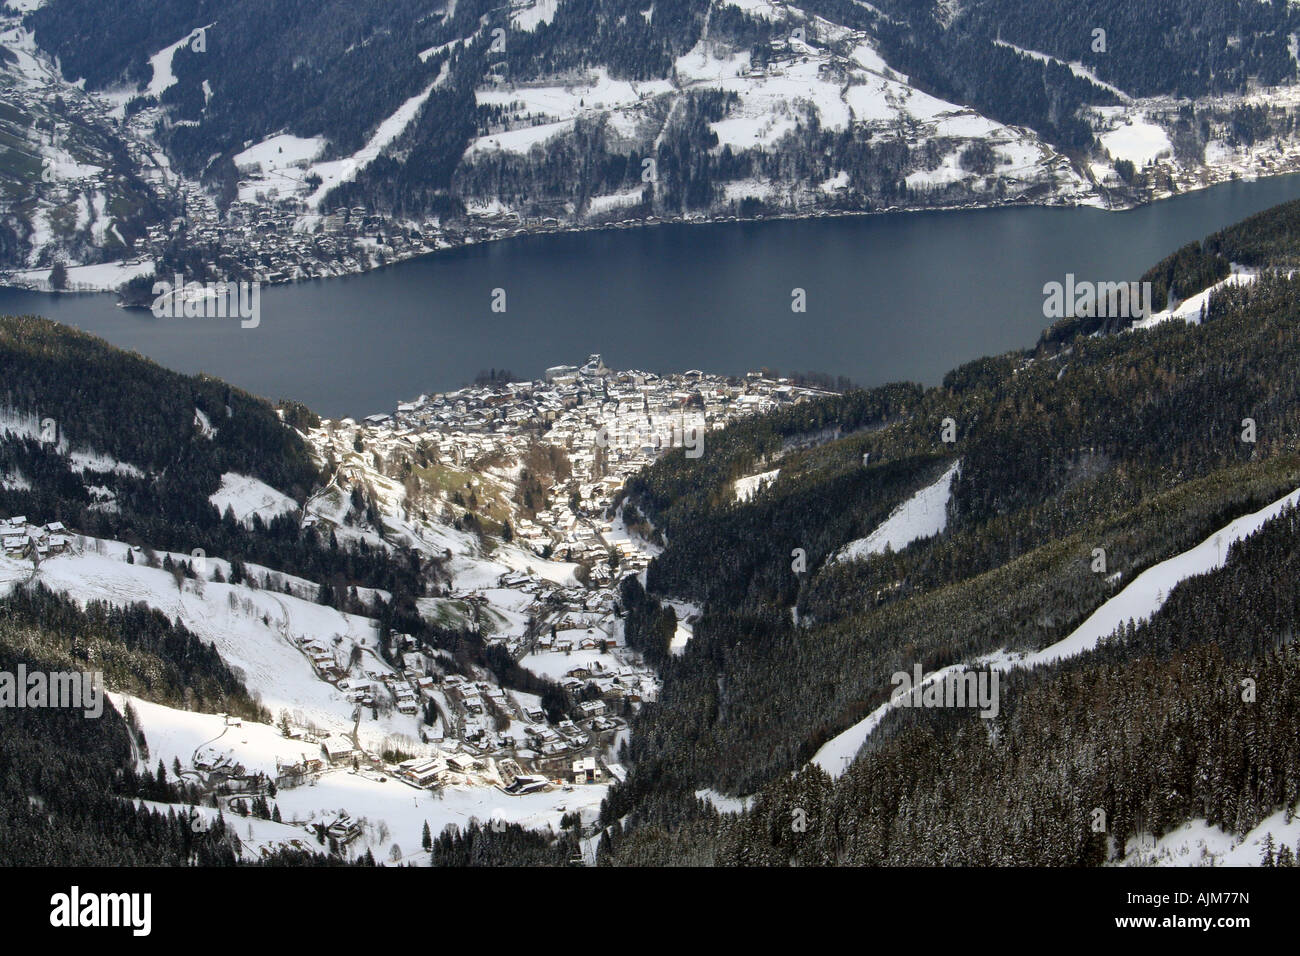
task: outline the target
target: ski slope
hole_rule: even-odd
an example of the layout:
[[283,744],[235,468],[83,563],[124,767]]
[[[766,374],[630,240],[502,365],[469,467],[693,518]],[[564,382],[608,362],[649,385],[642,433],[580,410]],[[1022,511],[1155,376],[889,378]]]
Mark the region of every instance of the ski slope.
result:
[[889,517],[867,536],[849,543],[834,556],[834,562],[858,560],[890,550],[898,552],[915,541],[941,534],[947,526],[947,508],[953,479],[959,473],[960,461],[952,464],[938,480],[918,491],[891,513]]
[[[1265,523],[1300,501],[1300,488],[1257,511],[1232,521],[1194,547],[1152,567],[1135,578],[1119,593],[1104,603],[1066,638],[1038,651],[1030,653],[1002,651],[977,659],[970,666],[991,668],[1003,672],[1016,668],[1031,668],[1049,665],[1089,652],[1129,620],[1138,622],[1148,619],[1162,607],[1173,588],[1184,580],[1223,567],[1230,546],[1259,530]],[[835,779],[841,776],[870,736],[896,704],[891,700],[877,707],[870,715],[830,740],[819,749],[811,761]],[[920,686],[927,687],[964,668],[960,663],[925,675]]]

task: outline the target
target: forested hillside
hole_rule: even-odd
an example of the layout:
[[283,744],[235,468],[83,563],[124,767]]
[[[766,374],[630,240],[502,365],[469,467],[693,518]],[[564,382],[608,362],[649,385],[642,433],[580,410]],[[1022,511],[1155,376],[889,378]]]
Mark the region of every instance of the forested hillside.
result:
[[[1057,340],[1050,347],[973,362],[904,401],[897,387],[852,395],[799,411],[805,441],[779,417],[734,426],[718,437],[716,460],[665,456],[630,486],[630,499],[668,544],[649,569],[647,597],[627,596],[629,633],[652,632],[659,597],[696,600],[705,610],[683,655],[664,659],[664,693],[637,723],[630,747],[631,777],[608,800],[609,861],[1096,864],[1140,832],[1160,834],[1195,816],[1241,835],[1300,793],[1300,764],[1291,750],[1297,598],[1289,591],[1297,520],[1291,511],[1227,555],[1226,568],[1180,585],[1152,621],[1127,630],[1099,651],[1049,668],[1004,674],[1003,712],[992,722],[945,710],[892,712],[843,781],[834,784],[815,767],[784,783],[826,742],[890,699],[890,674],[920,665],[926,673],[1000,651],[1033,651],[1058,642],[1142,572],[1300,486],[1300,278],[1267,271],[1253,284],[1212,295],[1203,322]],[[948,462],[958,462],[942,534],[857,560],[831,560],[835,553],[936,477]],[[1288,203],[1199,243],[1209,260],[1284,267],[1300,249],[1288,234],[1297,205]],[[759,796],[755,812],[725,822],[693,795],[702,788]],[[1218,267],[1178,272],[1187,252],[1152,270],[1177,275],[1182,296],[1216,280]],[[736,476],[780,467],[777,481],[745,503],[728,493]],[[1233,688],[1246,676],[1268,687],[1268,707],[1246,708]],[[816,819],[817,836],[790,832],[789,812],[796,805]],[[1089,831],[1085,816],[1100,805],[1112,816],[1105,836]]]
[[[66,80],[97,90],[134,91],[127,114],[162,106],[151,133],[186,175],[204,181],[224,203],[253,191],[235,160],[251,146],[285,134],[314,145],[312,163],[352,163],[328,182],[310,163],[265,181],[283,197],[292,191],[325,212],[359,206],[411,221],[437,215],[457,222],[474,206],[499,202],[523,217],[640,218],[728,210],[748,216],[809,209],[854,210],[977,199],[1042,201],[1075,194],[1112,161],[1097,134],[1110,124],[1099,111],[1138,96],[1204,97],[1293,82],[1297,68],[1287,45],[1300,17],[1290,3],[1223,0],[1135,5],[1103,0],[1069,5],[997,0],[952,5],[928,0],[889,0],[876,5],[831,0],[755,5],[714,0],[562,0],[555,4],[470,0],[432,5],[416,0],[361,4],[340,0],[134,0],[110,9],[96,0],[52,0],[24,18],[42,48],[58,59]],[[1288,116],[1232,103],[1184,103],[1171,145],[1180,165],[1199,166],[1212,139],[1234,148],[1293,132]],[[1116,155],[1105,201],[1171,188],[1170,173]],[[184,43],[167,56],[169,83],[151,93],[160,54],[201,28],[206,31],[201,50]],[[362,149],[410,103],[415,105],[372,156]],[[967,107],[987,120],[934,122]],[[655,159],[655,176],[643,180],[643,159]]]
[[[1086,658],[1048,669],[1013,672],[1003,688],[1005,707],[991,724],[964,710],[897,711],[836,785],[816,766],[763,789],[754,810],[737,820],[706,813],[667,840],[657,831],[636,832],[612,844],[614,861],[638,864],[688,861],[721,865],[835,865],[1083,866],[1103,863],[1132,837],[1165,833],[1191,819],[1202,819],[1231,833],[1244,834],[1279,807],[1292,806],[1300,795],[1300,654],[1293,639],[1300,599],[1295,586],[1298,516],[1290,510],[1233,552],[1226,569],[1178,587],[1156,619],[1126,631]],[[808,815],[807,832],[793,832],[789,823],[796,808]],[[1092,825],[1096,809],[1105,811],[1107,824],[1101,832]],[[1244,700],[1243,679],[1252,680],[1257,696]],[[1300,848],[1285,847],[1284,859],[1295,860]]]
[[[1083,62],[1103,79],[1135,95],[1169,94],[1185,97],[1243,89],[1249,76],[1269,85],[1295,74],[1295,61],[1288,51],[1288,34],[1298,27],[1294,5],[1284,2],[1239,3],[1234,0],[1145,0],[1141,4],[1118,0],[1085,0],[1067,4],[1043,3],[1032,0],[975,0],[960,5],[959,21],[970,34],[1053,55],[1066,62]],[[884,9],[944,8],[931,0],[887,0]],[[1105,30],[1105,50],[1095,50],[1095,30]]]
[[[0,708],[0,855],[9,866],[225,866],[237,863],[235,827],[221,819],[201,830],[192,825],[190,808],[200,797],[183,782],[172,779],[160,760],[155,771],[136,772],[137,761],[149,754],[130,707],[120,714],[104,694],[102,714],[89,718],[77,707]],[[43,590],[18,591],[0,602],[0,672],[12,675],[21,664],[31,672],[102,671],[108,687],[198,709],[221,709],[253,719],[268,719],[265,711],[249,699],[246,689],[214,651],[159,614],[139,606],[117,609],[97,606],[81,611],[71,602]],[[283,851],[261,862],[282,865],[327,864],[338,862],[322,854]],[[164,811],[138,803],[139,799],[176,805]]]
[[[303,439],[269,403],[207,376],[183,376],[65,325],[34,317],[0,317],[0,373],[5,383],[0,441],[0,472],[12,479],[0,484],[0,516],[26,515],[43,522],[60,521],[81,533],[185,553],[198,550],[239,563],[256,562],[316,580],[331,582],[340,602],[353,584],[418,593],[411,568],[363,541],[345,547],[303,526],[297,516],[283,513],[267,521],[256,515],[247,526],[209,501],[227,472],[255,477],[301,503],[318,483],[318,470]],[[305,426],[313,417],[299,406],[289,405],[284,417]]]

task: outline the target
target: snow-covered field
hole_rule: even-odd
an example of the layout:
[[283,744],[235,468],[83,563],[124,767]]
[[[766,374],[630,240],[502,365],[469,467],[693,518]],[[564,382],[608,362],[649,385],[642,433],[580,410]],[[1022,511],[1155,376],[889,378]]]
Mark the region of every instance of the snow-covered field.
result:
[[[320,678],[293,638],[307,637],[335,647],[336,661],[346,663],[354,645],[361,649],[363,668],[380,674],[393,672],[377,655],[377,623],[369,618],[344,613],[313,601],[315,584],[254,566],[247,567],[251,575],[277,574],[283,587],[292,588],[296,594],[213,581],[183,580],[183,590],[170,572],[148,567],[140,553],[128,564],[125,543],[81,538],[83,550],[47,558],[35,572],[30,562],[0,557],[0,591],[7,591],[13,584],[34,580],[81,603],[98,599],[120,606],[141,602],[164,613],[216,647],[222,658],[241,673],[248,688],[274,715],[286,710],[299,725],[313,724],[330,731],[344,733],[352,731],[354,706],[341,690]],[[360,727],[362,742],[378,749],[388,737],[418,738],[420,718],[393,711],[374,719],[364,710]],[[228,581],[231,566],[221,558],[205,557],[207,575],[219,568]],[[173,561],[194,561],[191,555],[173,554]]]
[[[448,785],[439,794],[415,787],[395,777],[370,771],[355,773],[347,769],[329,769],[313,783],[279,791],[272,800],[280,809],[283,825],[225,813],[225,819],[243,839],[252,825],[255,845],[268,846],[302,840],[311,848],[320,849],[312,834],[298,825],[330,821],[344,811],[363,824],[363,836],[347,848],[354,856],[370,848],[376,859],[386,860],[393,844],[398,845],[406,862],[421,862],[420,843],[425,822],[436,836],[446,825],[466,826],[473,818],[483,823],[497,819],[531,828],[557,830],[564,813],[579,812],[585,824],[595,820],[608,787],[601,785],[576,786],[519,796],[508,795],[490,785]],[[274,776],[277,760],[291,764],[303,756],[320,757],[320,746],[282,738],[276,728],[247,721],[228,728],[221,716],[186,712],[119,694],[110,695],[119,711],[129,700],[144,734],[149,754],[149,770],[160,760],[169,769],[175,759],[186,769],[196,759],[225,755],[251,773],[259,770]],[[205,818],[215,819],[216,810],[199,808]]]
[[109,697],[120,713],[129,702],[145,735],[149,756],[148,769],[152,770],[160,759],[168,769],[176,759],[185,767],[191,767],[197,759],[211,763],[222,757],[243,765],[247,773],[263,773],[274,779],[279,765],[295,764],[305,758],[321,757],[321,745],[285,738],[275,727],[246,720],[239,726],[227,726],[224,716],[176,709],[129,695],[110,692]]
[[251,523],[254,515],[258,515],[266,523],[279,514],[292,514],[298,512],[298,505],[296,501],[257,479],[233,473],[223,474],[220,488],[209,499],[223,515],[229,507],[238,521],[247,525]]
[[[316,784],[280,791],[276,797],[284,822],[318,822],[334,818],[343,809],[356,819],[370,822],[363,837],[348,848],[354,855],[370,847],[376,859],[384,859],[395,842],[407,856],[417,854],[425,821],[435,836],[448,825],[463,827],[476,819],[482,824],[498,819],[533,829],[558,831],[561,818],[568,812],[579,812],[586,824],[595,820],[608,788],[602,785],[576,786],[567,791],[561,788],[515,797],[489,786],[446,786],[438,794],[417,788],[391,777],[382,783],[369,775],[338,771],[324,775]],[[376,833],[379,820],[383,822],[389,835],[385,841]]]
[[[135,262],[120,261],[90,265],[67,267],[68,287],[73,290],[103,292],[114,291],[136,276],[151,275],[156,271],[156,264],[152,259]],[[43,287],[48,287],[51,269],[36,269],[16,272],[14,278]]]
[[1142,118],[1136,118],[1099,137],[1103,146],[1115,160],[1129,160],[1138,168],[1173,150],[1167,132],[1161,127]]
[[[574,668],[585,667],[595,669],[596,665],[607,670],[617,670],[620,666],[618,661],[611,653],[602,653],[597,649],[575,649],[568,653],[557,651],[541,651],[528,654],[521,659],[520,664],[532,673],[558,681]],[[565,636],[565,632],[559,632],[558,636],[560,640],[572,639],[573,635]],[[598,631],[594,636],[598,638],[602,636]],[[584,629],[581,636],[588,636]]]

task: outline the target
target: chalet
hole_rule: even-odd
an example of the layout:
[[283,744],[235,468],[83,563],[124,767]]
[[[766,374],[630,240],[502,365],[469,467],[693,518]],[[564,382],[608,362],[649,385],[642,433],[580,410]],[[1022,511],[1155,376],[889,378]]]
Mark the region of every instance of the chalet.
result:
[[436,782],[448,768],[448,764],[442,755],[430,758],[415,758],[399,764],[401,775],[418,786],[426,787]]
[[478,761],[466,754],[452,754],[447,756],[446,761],[448,768],[461,773],[468,773],[474,770],[478,767]]
[[324,767],[323,761],[318,758],[304,757],[301,761],[294,763],[280,763],[277,759],[277,766],[275,780],[276,787],[284,789],[295,787],[303,784],[314,774],[319,773]]
[[358,756],[358,752],[352,742],[344,736],[334,735],[322,741],[321,746],[323,756],[330,764],[337,765],[353,760]]
[[534,775],[518,775],[515,779],[505,790],[514,795],[523,795],[544,790],[550,786],[549,782],[544,776]]
[[578,784],[593,784],[599,782],[602,776],[600,768],[595,758],[589,756],[574,761],[572,765],[573,783]]
[[341,846],[345,845],[361,835],[361,825],[345,813],[341,813],[326,829],[327,834]]
[[578,709],[584,718],[591,718],[600,716],[604,714],[606,710],[606,706],[604,702],[599,700],[585,702],[580,704]]

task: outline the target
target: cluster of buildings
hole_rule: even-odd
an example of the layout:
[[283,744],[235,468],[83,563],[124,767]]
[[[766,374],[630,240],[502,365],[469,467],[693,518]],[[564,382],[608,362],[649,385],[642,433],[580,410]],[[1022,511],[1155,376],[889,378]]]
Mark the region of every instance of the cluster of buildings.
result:
[[650,556],[606,517],[628,477],[649,465],[666,450],[681,447],[690,458],[707,453],[708,434],[743,416],[772,411],[828,392],[753,372],[738,378],[711,375],[695,370],[669,375],[633,370],[616,372],[606,367],[599,353],[580,366],[561,365],[547,369],[543,380],[483,384],[422,397],[399,405],[394,413],[371,415],[363,421],[367,448],[398,461],[418,447],[438,460],[459,466],[489,458],[520,460],[531,442],[538,441],[562,449],[571,469],[570,479],[546,489],[549,507],[515,516],[511,527],[516,538],[540,555],[590,563],[592,576],[601,584],[613,576],[605,563],[611,549],[618,554],[621,572],[642,571]]
[[301,200],[249,201],[235,199],[223,216],[202,189],[192,182],[180,182],[177,187],[183,200],[184,214],[169,222],[152,225],[134,250],[139,256],[159,258],[180,238],[189,243],[217,249],[211,263],[224,277],[270,284],[359,273],[385,264],[495,236],[486,228],[454,229],[433,224],[400,224],[357,207],[340,209],[327,215],[309,214]]
[[41,560],[71,550],[71,540],[67,530],[61,522],[51,522],[44,525],[30,524],[26,516],[19,515],[0,521],[0,537],[2,541],[4,555],[8,558]]
[[[382,696],[404,713],[439,714],[425,737],[438,751],[389,770],[417,787],[464,779],[493,782],[502,765],[518,769],[501,777],[508,788],[518,776],[546,781],[594,782],[614,775],[603,756],[627,729],[626,716],[658,695],[658,677],[625,644],[616,605],[617,586],[624,576],[641,573],[659,548],[626,525],[614,505],[627,479],[672,446],[705,455],[710,433],[737,419],[830,393],[760,373],[730,378],[693,371],[671,375],[611,369],[594,353],[583,364],[550,367],[539,381],[491,381],[402,403],[393,413],[327,423],[313,434],[324,456],[339,461],[343,483],[366,483],[408,514],[441,510],[442,521],[472,513],[487,517],[489,497],[503,534],[508,523],[513,544],[542,558],[578,563],[584,574],[565,584],[545,574],[502,567],[493,581],[476,571],[458,587],[454,573],[442,594],[426,599],[476,624],[491,611],[509,611],[507,623],[480,629],[484,642],[502,646],[520,665],[558,683],[573,704],[563,718],[551,722],[537,697],[445,671],[436,657],[404,641],[400,673],[349,679],[332,649],[319,640],[302,644],[323,678],[334,682],[362,707]],[[526,508],[518,492],[523,462],[548,447],[547,461],[561,461]]]

